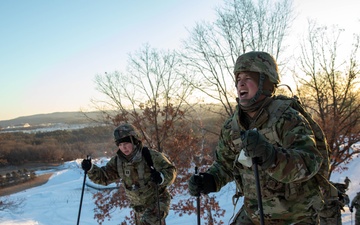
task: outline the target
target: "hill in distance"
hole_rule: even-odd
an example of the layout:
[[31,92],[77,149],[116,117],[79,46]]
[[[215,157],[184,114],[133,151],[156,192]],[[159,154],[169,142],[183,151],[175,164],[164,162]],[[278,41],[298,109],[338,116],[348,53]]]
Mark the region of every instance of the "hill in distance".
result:
[[100,121],[101,116],[101,112],[96,111],[94,112],[85,112],[87,113],[79,112],[58,112],[46,114],[37,114],[28,116],[24,116],[9,120],[4,120],[0,121],[0,129],[7,129],[23,127],[23,128],[30,127],[34,127],[45,126],[53,124],[85,124],[94,123],[94,121]]
[[[33,130],[39,128],[47,128],[57,126],[57,129],[63,129],[65,125],[70,125],[73,127],[76,125],[88,125],[101,124],[103,120],[102,112],[98,111],[86,112],[75,111],[77,112],[57,112],[45,114],[38,114],[27,116],[23,116],[19,117],[9,120],[0,120],[0,132],[4,132],[25,131]],[[221,111],[222,107],[221,105],[211,104],[197,104],[192,108],[196,110],[192,112],[194,117],[200,117],[203,119],[213,119],[214,115],[218,117],[220,115],[211,113],[209,109],[211,108],[211,111]],[[63,128],[59,128],[60,125]]]

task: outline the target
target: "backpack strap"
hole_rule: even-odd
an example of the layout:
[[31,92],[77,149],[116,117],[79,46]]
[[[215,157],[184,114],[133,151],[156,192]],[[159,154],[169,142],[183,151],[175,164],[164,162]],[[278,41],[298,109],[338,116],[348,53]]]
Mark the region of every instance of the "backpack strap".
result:
[[147,147],[143,147],[142,151],[142,155],[143,155],[147,164],[151,170],[155,170],[153,163],[152,157],[151,156],[150,151]]
[[242,142],[241,137],[241,133],[239,125],[238,126],[237,116],[238,115],[234,114],[231,121],[231,136],[233,144],[240,150],[240,145]]
[[291,100],[286,99],[275,99],[269,107],[268,111],[269,115],[269,119],[266,123],[266,124],[259,132],[265,136],[268,140],[272,140],[274,142],[271,144],[279,143],[281,142],[280,138],[277,133],[275,129],[274,125],[279,119],[285,111],[289,108],[291,104]]

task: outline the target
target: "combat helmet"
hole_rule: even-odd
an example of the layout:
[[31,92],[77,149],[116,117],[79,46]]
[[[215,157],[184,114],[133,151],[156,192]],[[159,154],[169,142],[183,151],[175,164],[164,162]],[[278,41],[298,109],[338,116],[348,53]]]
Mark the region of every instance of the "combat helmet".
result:
[[118,126],[114,131],[114,137],[116,144],[117,145],[118,145],[123,142],[132,142],[132,143],[136,142],[135,144],[141,140],[141,136],[140,134],[133,125],[126,123]]
[[[258,89],[254,97],[249,100],[247,105],[250,106],[254,104],[259,100],[261,95],[264,95],[269,97],[272,96],[275,91],[275,89],[280,82],[278,71],[278,67],[276,62],[274,58],[267,52],[255,51],[250,51],[252,52],[245,53],[239,56],[235,64],[234,70],[235,80],[235,85],[237,85],[237,77],[240,72],[254,72],[259,73],[259,78]],[[240,107],[241,105],[239,101]],[[243,108],[246,106],[242,106]]]
[[276,85],[280,83],[280,80],[278,72],[278,68],[277,64],[275,60],[270,54],[266,52],[256,51],[250,51],[252,52],[245,53],[238,57],[237,61],[236,61],[234,70],[235,80],[236,81],[237,76],[239,72],[243,72],[247,71],[252,72],[257,72],[261,74],[265,74],[269,79],[272,83]]

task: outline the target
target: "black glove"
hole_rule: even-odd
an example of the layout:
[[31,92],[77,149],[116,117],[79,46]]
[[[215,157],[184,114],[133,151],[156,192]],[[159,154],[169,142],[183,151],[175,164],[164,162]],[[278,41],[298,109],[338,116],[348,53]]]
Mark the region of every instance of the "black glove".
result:
[[81,162],[82,169],[86,172],[88,172],[91,168],[92,166],[91,159],[83,159],[82,164]]
[[338,191],[338,199],[341,203],[344,199],[344,196],[342,192]]
[[194,196],[198,196],[201,194],[199,193],[207,194],[211,192],[215,192],[216,190],[216,185],[214,177],[211,174],[207,173],[201,173],[198,175],[192,175],[189,180],[188,183],[189,191],[190,195]]
[[351,207],[349,208],[351,213],[353,213],[353,207]]
[[159,184],[161,184],[163,182],[163,178],[161,176],[160,172],[159,172],[154,169],[152,169],[151,172],[151,179],[154,183]]
[[266,169],[270,167],[275,161],[276,156],[275,154],[275,150],[272,144],[270,144],[264,136],[256,130],[247,130],[241,135],[242,139],[242,149],[244,149],[245,156],[253,158],[255,158],[259,164],[260,166],[261,164],[262,169]]

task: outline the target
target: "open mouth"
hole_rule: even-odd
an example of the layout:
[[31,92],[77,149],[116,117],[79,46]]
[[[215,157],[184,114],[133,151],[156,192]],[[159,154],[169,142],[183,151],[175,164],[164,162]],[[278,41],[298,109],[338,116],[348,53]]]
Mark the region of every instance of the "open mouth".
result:
[[240,92],[240,96],[241,98],[245,98],[248,94],[248,91],[243,90],[241,91]]

